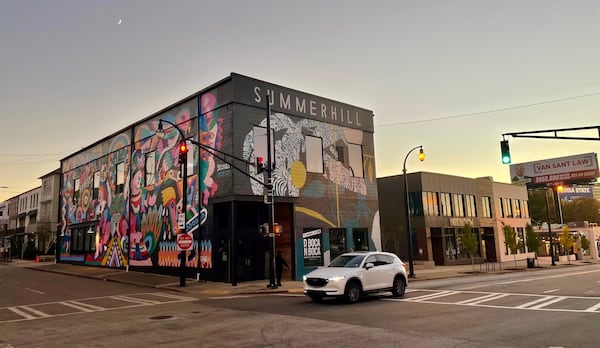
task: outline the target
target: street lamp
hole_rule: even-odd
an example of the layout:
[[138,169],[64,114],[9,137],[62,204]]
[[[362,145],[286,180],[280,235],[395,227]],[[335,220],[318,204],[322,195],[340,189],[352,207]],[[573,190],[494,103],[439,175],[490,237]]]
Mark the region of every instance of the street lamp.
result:
[[564,223],[562,210],[562,206],[560,197],[560,193],[563,192],[564,188],[565,187],[561,184],[555,186],[556,196],[556,201],[559,217],[559,222],[562,226]]
[[414,273],[413,250],[412,236],[411,229],[410,219],[409,196],[407,178],[406,163],[407,159],[412,152],[417,149],[420,149],[418,157],[420,161],[424,161],[425,157],[425,154],[423,150],[422,145],[412,148],[406,155],[403,165],[403,174],[405,194],[405,211],[406,229],[408,238],[408,250],[409,272],[409,277],[414,279],[415,275]]
[[[166,120],[160,119],[156,134],[160,137],[164,136],[164,132],[162,123],[164,122],[171,125],[180,133],[181,141],[179,148],[180,153],[179,158],[180,165],[184,166],[183,167],[182,200],[183,228],[183,233],[187,233],[186,228],[187,194],[187,149],[185,133],[175,124]],[[180,287],[186,287],[186,250],[181,250],[180,255]]]
[[553,235],[551,227],[550,215],[549,210],[549,206],[547,194],[548,190],[545,190],[545,195],[546,207],[548,228],[549,240],[551,263],[552,266],[556,266],[556,264],[554,258],[554,250],[553,239]]

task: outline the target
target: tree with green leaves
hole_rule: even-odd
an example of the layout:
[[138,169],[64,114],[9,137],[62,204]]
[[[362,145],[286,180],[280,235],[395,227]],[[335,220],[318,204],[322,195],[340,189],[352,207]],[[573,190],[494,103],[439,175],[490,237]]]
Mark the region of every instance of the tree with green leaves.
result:
[[534,252],[535,259],[537,259],[538,255],[538,251],[541,244],[541,241],[537,233],[535,233],[531,224],[527,224],[525,228],[526,232],[526,245],[529,252]]
[[589,239],[584,235],[582,235],[580,241],[581,248],[586,251],[586,254],[589,254],[590,243],[591,243]]
[[474,256],[478,249],[479,243],[478,236],[473,233],[473,229],[470,223],[465,223],[463,227],[463,233],[462,237],[463,245],[465,251],[469,256],[471,260],[473,271],[475,271],[474,262]]
[[567,257],[568,262],[570,265],[570,262],[569,251],[574,244],[574,240],[573,236],[570,235],[569,227],[568,226],[564,226],[560,237],[560,241],[559,241],[561,245],[564,249],[564,253]]
[[583,221],[587,221],[596,223],[600,223],[600,201],[594,198],[589,198],[581,197],[583,198],[578,198],[571,201],[562,203],[562,210],[564,221],[568,222]]
[[520,244],[517,240],[517,235],[514,229],[514,228],[509,225],[504,225],[506,224],[502,223],[503,227],[504,237],[504,242],[506,247],[510,250],[511,254],[513,254],[515,265],[515,269],[517,266],[516,255],[519,248]]

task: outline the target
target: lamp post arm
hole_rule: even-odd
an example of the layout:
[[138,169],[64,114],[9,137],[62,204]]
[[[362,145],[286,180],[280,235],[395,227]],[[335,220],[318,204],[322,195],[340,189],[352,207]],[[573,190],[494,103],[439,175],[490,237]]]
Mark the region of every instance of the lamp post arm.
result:
[[406,168],[406,162],[409,156],[413,151],[417,149],[422,148],[422,145],[418,146],[417,146],[413,148],[406,154],[403,164],[403,169],[405,172]]

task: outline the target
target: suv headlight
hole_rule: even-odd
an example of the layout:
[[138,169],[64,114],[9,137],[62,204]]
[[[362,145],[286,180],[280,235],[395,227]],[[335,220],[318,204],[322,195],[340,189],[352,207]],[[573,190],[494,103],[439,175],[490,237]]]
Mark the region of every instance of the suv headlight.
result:
[[337,282],[342,281],[346,278],[343,276],[334,276],[336,277],[331,277],[327,280],[330,282]]
[[305,275],[303,275],[303,281],[306,281],[307,280],[307,276]]

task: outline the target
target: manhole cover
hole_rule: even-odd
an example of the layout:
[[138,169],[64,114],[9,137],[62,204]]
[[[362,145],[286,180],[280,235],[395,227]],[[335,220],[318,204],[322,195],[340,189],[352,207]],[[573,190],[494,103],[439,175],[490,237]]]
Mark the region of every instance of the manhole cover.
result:
[[171,315],[159,315],[157,316],[150,317],[147,319],[154,320],[162,320],[171,319],[175,317]]

